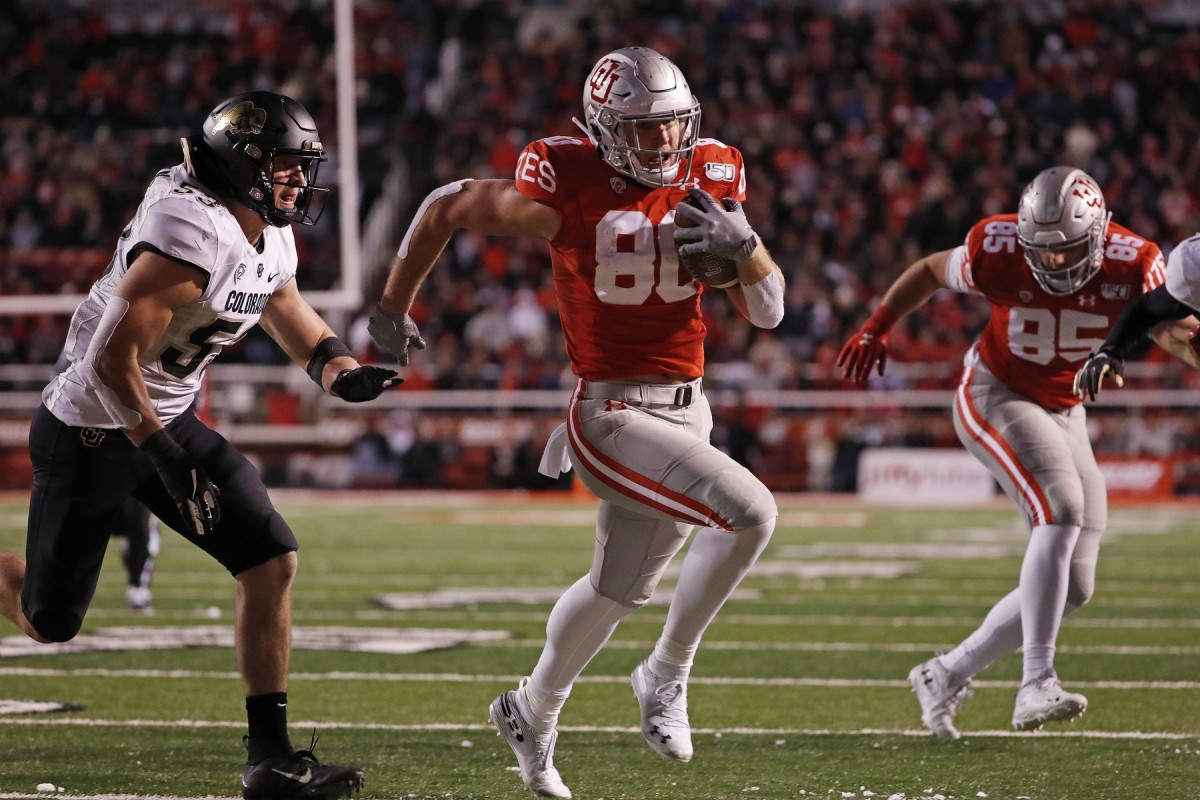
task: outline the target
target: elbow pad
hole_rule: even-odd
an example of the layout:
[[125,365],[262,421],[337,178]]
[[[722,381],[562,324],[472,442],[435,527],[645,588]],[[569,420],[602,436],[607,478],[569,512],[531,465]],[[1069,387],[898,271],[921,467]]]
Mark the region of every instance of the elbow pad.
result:
[[778,271],[773,270],[769,275],[754,284],[742,285],[742,289],[750,322],[757,327],[767,329],[776,328],[782,320],[784,312],[784,297],[782,277]]

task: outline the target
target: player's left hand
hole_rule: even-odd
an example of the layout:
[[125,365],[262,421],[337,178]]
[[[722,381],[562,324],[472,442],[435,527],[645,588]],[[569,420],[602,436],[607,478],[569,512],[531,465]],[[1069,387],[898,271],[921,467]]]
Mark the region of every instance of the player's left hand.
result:
[[873,367],[877,369],[878,375],[883,376],[886,367],[889,339],[889,331],[898,319],[898,314],[889,306],[881,304],[870,317],[843,346],[835,362],[837,367],[842,368],[844,377],[860,384],[867,380]]
[[1084,365],[1077,373],[1074,379],[1073,388],[1074,393],[1081,398],[1095,400],[1098,396],[1105,376],[1110,375],[1118,388],[1123,387],[1123,358],[1117,351],[1106,348],[1102,348],[1099,352],[1092,354]]
[[739,202],[726,198],[723,206],[704,189],[694,188],[688,191],[689,203],[679,203],[676,207],[676,216],[682,216],[696,224],[690,227],[677,227],[674,236],[678,252],[682,256],[705,253],[714,254],[740,263],[748,260],[758,245],[758,238],[749,223]]
[[836,360],[836,366],[843,369],[844,377],[860,384],[867,380],[873,368],[877,368],[878,375],[883,376],[887,361],[888,333],[869,330],[864,326],[845,343]]
[[386,389],[400,384],[404,381],[395,370],[368,365],[341,371],[331,385],[331,393],[348,402],[363,402],[375,399]]
[[409,362],[409,350],[410,346],[423,351],[427,344],[422,337],[416,324],[408,314],[396,314],[385,310],[377,304],[376,311],[368,322],[368,332],[379,347],[397,358],[400,365],[407,366]]

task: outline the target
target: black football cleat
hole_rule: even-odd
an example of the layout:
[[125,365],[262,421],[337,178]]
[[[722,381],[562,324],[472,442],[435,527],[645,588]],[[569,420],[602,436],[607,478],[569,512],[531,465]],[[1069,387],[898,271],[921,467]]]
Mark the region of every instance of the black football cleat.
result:
[[247,766],[242,776],[242,795],[245,800],[341,800],[362,789],[365,783],[365,771],[358,767],[338,765],[320,765],[313,753],[315,737],[311,749],[298,751],[290,755],[270,757],[256,764]]

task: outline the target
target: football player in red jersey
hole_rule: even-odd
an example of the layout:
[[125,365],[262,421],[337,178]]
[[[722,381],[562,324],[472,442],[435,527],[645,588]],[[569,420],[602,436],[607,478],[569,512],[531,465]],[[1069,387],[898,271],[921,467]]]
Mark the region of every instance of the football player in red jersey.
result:
[[[1163,258],[1158,246],[1110,220],[1103,195],[1094,180],[1081,170],[1060,166],[1042,171],[1022,192],[1018,213],[988,217],[972,227],[963,246],[925,256],[909,266],[886,293],[879,308],[843,348],[837,361],[847,376],[862,383],[874,367],[884,373],[889,328],[899,318],[922,305],[939,289],[983,295],[992,305],[989,323],[968,352],[953,411],[956,431],[967,449],[986,465],[1026,517],[1031,532],[1017,588],[997,602],[978,629],[951,651],[914,667],[908,676],[922,708],[922,721],[936,736],[958,738],[953,719],[974,675],[1000,657],[1023,647],[1023,674],[1012,721],[1017,730],[1034,730],[1050,720],[1070,720],[1085,712],[1086,697],[1064,690],[1054,671],[1055,642],[1063,616],[1087,603],[1093,591],[1097,554],[1107,515],[1106,489],[1087,434],[1085,413],[1073,386],[1076,369],[1101,345],[1105,333],[1130,301],[1164,282]],[[1151,333],[1161,347],[1190,362],[1186,321],[1163,323]]]
[[[423,281],[455,230],[543,238],[549,243],[566,349],[578,381],[566,421],[549,440],[542,469],[552,476],[573,465],[582,482],[600,498],[593,565],[557,602],[548,619],[546,645],[530,677],[492,702],[490,718],[516,753],[526,787],[546,797],[571,796],[552,761],[558,716],[576,679],[625,616],[648,601],[669,562],[696,526],[700,527],[685,557],[662,637],[631,675],[647,743],[662,756],[686,762],[692,757],[685,684],[702,634],[768,542],[778,513],[772,494],[754,475],[708,442],[713,418],[702,385],[705,328],[699,306],[704,286],[682,267],[678,253],[711,253],[736,261],[740,281],[727,289],[734,305],[757,327],[776,327],[783,314],[783,275],[740,211],[746,183],[739,150],[699,135],[700,108],[677,65],[652,49],[631,46],[608,53],[594,66],[583,88],[585,137],[556,136],[533,142],[523,149],[514,180],[463,180],[437,189],[426,198],[411,222],[370,327],[375,342],[407,364],[409,348],[426,346],[408,312]],[[688,215],[697,224],[676,233],[675,214]],[[679,205],[689,195],[698,207]]]

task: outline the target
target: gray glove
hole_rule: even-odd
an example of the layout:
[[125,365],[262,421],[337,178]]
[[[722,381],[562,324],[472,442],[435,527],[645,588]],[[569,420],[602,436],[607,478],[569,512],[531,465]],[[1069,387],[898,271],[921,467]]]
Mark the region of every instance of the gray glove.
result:
[[689,227],[677,226],[674,236],[678,253],[682,256],[707,253],[716,255],[739,262],[747,261],[757,246],[758,238],[748,222],[739,202],[726,198],[722,207],[708,192],[698,188],[689,189],[687,201],[676,205],[676,216],[685,218],[695,224]]
[[424,351],[427,342],[422,338],[416,324],[408,314],[395,314],[382,309],[377,303],[376,312],[369,320],[368,331],[376,344],[385,351],[396,357],[400,365],[407,366],[409,362],[409,346]]

